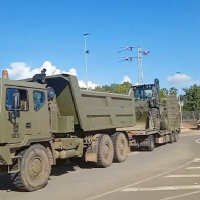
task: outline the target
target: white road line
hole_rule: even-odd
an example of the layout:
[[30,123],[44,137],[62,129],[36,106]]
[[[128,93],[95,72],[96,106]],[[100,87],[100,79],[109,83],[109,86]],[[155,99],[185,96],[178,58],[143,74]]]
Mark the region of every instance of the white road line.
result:
[[148,178],[134,183],[120,188],[116,189],[100,194],[87,199],[85,200],[92,200],[108,195],[122,190],[126,188],[127,188],[143,183],[151,180],[162,176],[168,173],[175,171],[188,165],[194,162],[194,160],[193,160],[191,161],[190,161],[180,166],[175,168],[159,174]]
[[133,192],[148,191],[162,191],[177,190],[193,190],[200,189],[200,185],[190,185],[186,186],[166,186],[162,187],[146,188],[127,188],[120,191],[122,192]]
[[200,162],[200,158],[196,158],[195,157],[194,162]]
[[189,167],[185,169],[187,169],[187,170],[200,169],[200,167]]
[[183,197],[190,196],[191,195],[200,193],[200,191],[196,191],[194,192],[187,193],[180,195],[178,195],[174,196],[161,199],[159,200],[171,200]]
[[173,175],[165,176],[165,178],[199,178],[200,176],[200,175],[196,174],[188,174],[184,175]]
[[196,142],[199,143],[200,143],[200,139],[197,139]]

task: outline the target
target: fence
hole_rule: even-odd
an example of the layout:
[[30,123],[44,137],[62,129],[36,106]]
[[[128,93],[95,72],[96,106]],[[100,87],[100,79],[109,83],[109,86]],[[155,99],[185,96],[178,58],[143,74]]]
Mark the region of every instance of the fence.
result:
[[199,120],[200,118],[200,111],[183,111],[182,113],[183,123],[187,123],[189,124],[196,125],[197,120]]

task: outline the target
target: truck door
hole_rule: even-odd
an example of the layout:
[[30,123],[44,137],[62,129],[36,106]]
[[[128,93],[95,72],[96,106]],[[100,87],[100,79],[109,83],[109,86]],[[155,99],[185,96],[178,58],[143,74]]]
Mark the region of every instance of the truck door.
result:
[[[5,108],[6,106],[5,130],[5,137],[6,141],[9,141],[9,143],[13,143],[20,142],[24,139],[25,135],[31,135],[32,133],[31,119],[30,110],[29,105],[30,107],[29,94],[28,89],[24,89],[19,87],[7,87],[6,90],[6,103]],[[20,104],[19,111],[19,116],[11,118],[10,119],[9,114],[13,114],[12,102],[13,100],[13,93],[15,93],[18,92],[20,97],[19,100],[19,106]]]
[[46,138],[51,137],[50,130],[49,116],[48,107],[48,102],[47,91],[45,90],[37,89],[33,89],[30,96],[31,96],[32,100],[33,101],[31,106],[32,114],[32,130],[35,137],[39,138]]
[[35,141],[43,139],[47,139],[51,138],[49,120],[48,105],[48,101],[47,94],[46,90],[30,88],[26,89],[21,88],[17,87],[7,87],[6,90],[6,110],[7,114],[5,115],[9,116],[9,112],[13,112],[12,103],[12,97],[14,92],[19,92],[20,99],[20,103],[19,116],[11,120],[7,117],[5,120],[5,124],[6,140],[10,143],[24,142],[25,146],[30,140]]

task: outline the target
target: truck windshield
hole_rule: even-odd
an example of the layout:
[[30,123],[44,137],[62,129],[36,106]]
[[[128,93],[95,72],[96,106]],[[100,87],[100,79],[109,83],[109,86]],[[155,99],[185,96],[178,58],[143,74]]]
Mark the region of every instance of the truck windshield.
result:
[[137,86],[133,87],[134,91],[134,94],[135,100],[139,100],[152,99],[152,88],[151,84],[150,86],[143,85],[141,86]]

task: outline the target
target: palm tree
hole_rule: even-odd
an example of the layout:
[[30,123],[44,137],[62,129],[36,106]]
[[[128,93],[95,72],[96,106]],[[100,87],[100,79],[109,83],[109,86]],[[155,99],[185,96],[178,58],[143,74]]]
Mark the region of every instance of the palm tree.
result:
[[177,90],[178,92],[177,88],[173,87],[171,87],[169,91],[170,95],[177,95]]

